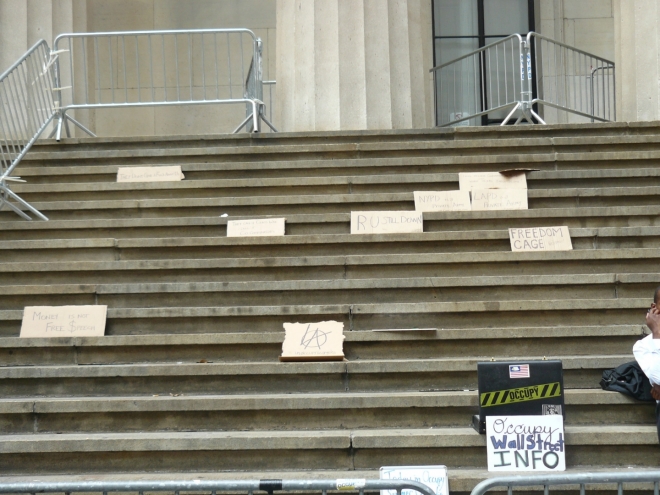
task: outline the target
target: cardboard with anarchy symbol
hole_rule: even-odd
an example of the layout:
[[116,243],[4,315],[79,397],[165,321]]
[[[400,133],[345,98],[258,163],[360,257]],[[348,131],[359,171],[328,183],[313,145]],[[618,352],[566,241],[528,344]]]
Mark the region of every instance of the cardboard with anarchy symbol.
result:
[[278,360],[282,361],[340,361],[344,359],[343,348],[343,323],[332,320],[314,323],[284,323],[285,335],[282,347],[282,354]]

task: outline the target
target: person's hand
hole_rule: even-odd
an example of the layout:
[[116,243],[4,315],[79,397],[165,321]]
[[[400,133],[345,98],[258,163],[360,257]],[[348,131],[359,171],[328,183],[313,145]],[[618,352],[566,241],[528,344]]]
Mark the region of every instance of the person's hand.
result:
[[652,307],[647,313],[646,318],[646,324],[652,332],[654,339],[660,339],[660,309],[656,307]]
[[656,400],[660,400],[660,386],[658,385],[653,385],[652,388],[651,392],[651,396]]

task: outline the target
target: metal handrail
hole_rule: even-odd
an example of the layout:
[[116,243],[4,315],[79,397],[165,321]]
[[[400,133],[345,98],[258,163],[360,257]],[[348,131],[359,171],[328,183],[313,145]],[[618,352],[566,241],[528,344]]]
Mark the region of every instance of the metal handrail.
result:
[[172,493],[210,491],[213,495],[217,492],[245,492],[251,495],[259,490],[271,494],[276,491],[302,491],[317,490],[325,493],[330,490],[336,490],[358,492],[362,495],[365,490],[397,490],[398,495],[404,490],[414,490],[423,495],[435,495],[434,491],[426,485],[419,482],[403,480],[376,480],[354,479],[316,480],[291,480],[273,479],[251,480],[200,480],[183,481],[169,480],[157,481],[89,481],[67,482],[49,482],[45,481],[0,483],[0,493],[52,493],[109,492],[165,492]]
[[482,495],[494,488],[507,488],[509,495],[511,495],[513,487],[532,487],[541,486],[547,495],[550,486],[571,485],[578,485],[580,489],[580,494],[584,495],[588,484],[611,484],[616,483],[619,495],[623,494],[623,483],[653,483],[653,495],[659,495],[660,471],[654,471],[620,472],[602,472],[568,473],[527,476],[509,476],[486,479],[475,486],[470,495]]
[[53,95],[55,88],[51,52],[45,40],[39,40],[18,60],[0,76],[0,209],[6,206],[25,219],[32,220],[29,215],[8,200],[11,199],[42,220],[49,219],[11,190],[8,182],[25,182],[10,175],[41,134],[56,116],[56,107]]
[[[56,81],[59,88],[57,126],[53,134],[59,141],[63,127],[70,136],[69,121],[90,135],[94,133],[67,112],[79,109],[117,108],[217,104],[246,104],[249,116],[232,132],[237,133],[251,121],[252,132],[259,132],[263,115],[261,59],[261,41],[250,29],[234,29],[157,30],[151,31],[123,31],[84,33],[65,33],[56,37],[54,44]],[[251,46],[250,68],[246,71],[243,36],[247,36]],[[240,47],[239,61],[232,61],[231,43]],[[240,90],[234,92],[235,83],[240,82]],[[221,98],[221,89],[229,95]],[[134,77],[126,76],[130,71],[134,71]],[[69,101],[64,102],[65,95]]]

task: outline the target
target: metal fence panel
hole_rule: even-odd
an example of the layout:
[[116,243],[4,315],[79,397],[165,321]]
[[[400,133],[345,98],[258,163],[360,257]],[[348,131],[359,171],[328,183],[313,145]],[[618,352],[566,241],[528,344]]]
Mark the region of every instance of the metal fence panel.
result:
[[8,200],[10,199],[43,220],[49,220],[44,215],[11,191],[8,183],[21,180],[11,176],[12,172],[40,135],[47,127],[56,115],[56,103],[53,96],[59,90],[54,82],[53,57],[45,40],[40,40],[31,48],[14,64],[0,76],[0,208],[6,206],[27,220],[32,219],[29,215]]
[[[519,34],[514,34],[463,56],[433,68],[436,117],[436,126],[478,125],[478,119],[486,114],[492,119],[502,119],[501,125],[506,125],[511,119],[516,118],[516,124],[526,119],[529,123],[544,123],[548,116],[554,117],[554,112],[563,112],[578,116],[576,121],[616,121],[615,78],[614,63],[605,59],[530,31],[524,40]],[[544,118],[534,109],[539,105],[543,107]],[[534,86],[538,96],[533,97]]]
[[485,480],[480,483],[472,490],[471,495],[482,495],[494,488],[506,488],[510,495],[515,487],[542,487],[546,495],[550,492],[550,487],[563,487],[571,485],[579,489],[582,495],[586,492],[588,485],[599,485],[598,489],[602,489],[602,485],[615,485],[619,495],[624,493],[624,484],[647,484],[646,489],[652,488],[654,495],[659,495],[660,471],[655,471],[642,471],[632,472],[626,471],[614,472],[563,473],[532,476],[518,476],[496,477]]
[[61,34],[54,41],[54,52],[59,55],[55,65],[57,82],[63,86],[59,94],[60,113],[56,136],[59,141],[63,125],[68,134],[67,121],[72,122],[89,134],[94,134],[69,114],[77,109],[87,109],[220,104],[247,104],[249,115],[233,132],[237,132],[251,121],[253,131],[259,131],[263,113],[262,62],[261,41],[249,29],[200,29],[195,30],[176,30],[76,33]]
[[422,495],[435,495],[432,489],[420,482],[401,480],[376,480],[354,479],[319,480],[298,480],[262,479],[258,480],[191,480],[187,481],[175,480],[151,481],[91,481],[69,482],[26,482],[0,483],[0,493],[32,494],[37,493],[88,493],[129,492],[133,493],[156,492],[173,493],[177,495],[181,492],[209,492],[213,495],[224,492],[245,492],[250,495],[259,491],[272,494],[276,491],[320,491],[325,495],[327,491],[343,491],[358,492],[363,495],[364,491],[396,490],[399,495],[405,489],[417,491]]

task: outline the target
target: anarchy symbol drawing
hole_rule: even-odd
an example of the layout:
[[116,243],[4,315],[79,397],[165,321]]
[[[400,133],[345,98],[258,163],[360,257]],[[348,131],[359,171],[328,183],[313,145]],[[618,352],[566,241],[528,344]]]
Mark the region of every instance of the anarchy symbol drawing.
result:
[[328,336],[331,332],[322,331],[317,328],[311,329],[311,324],[308,324],[300,344],[306,349],[312,348],[321,349],[323,345],[327,342]]

